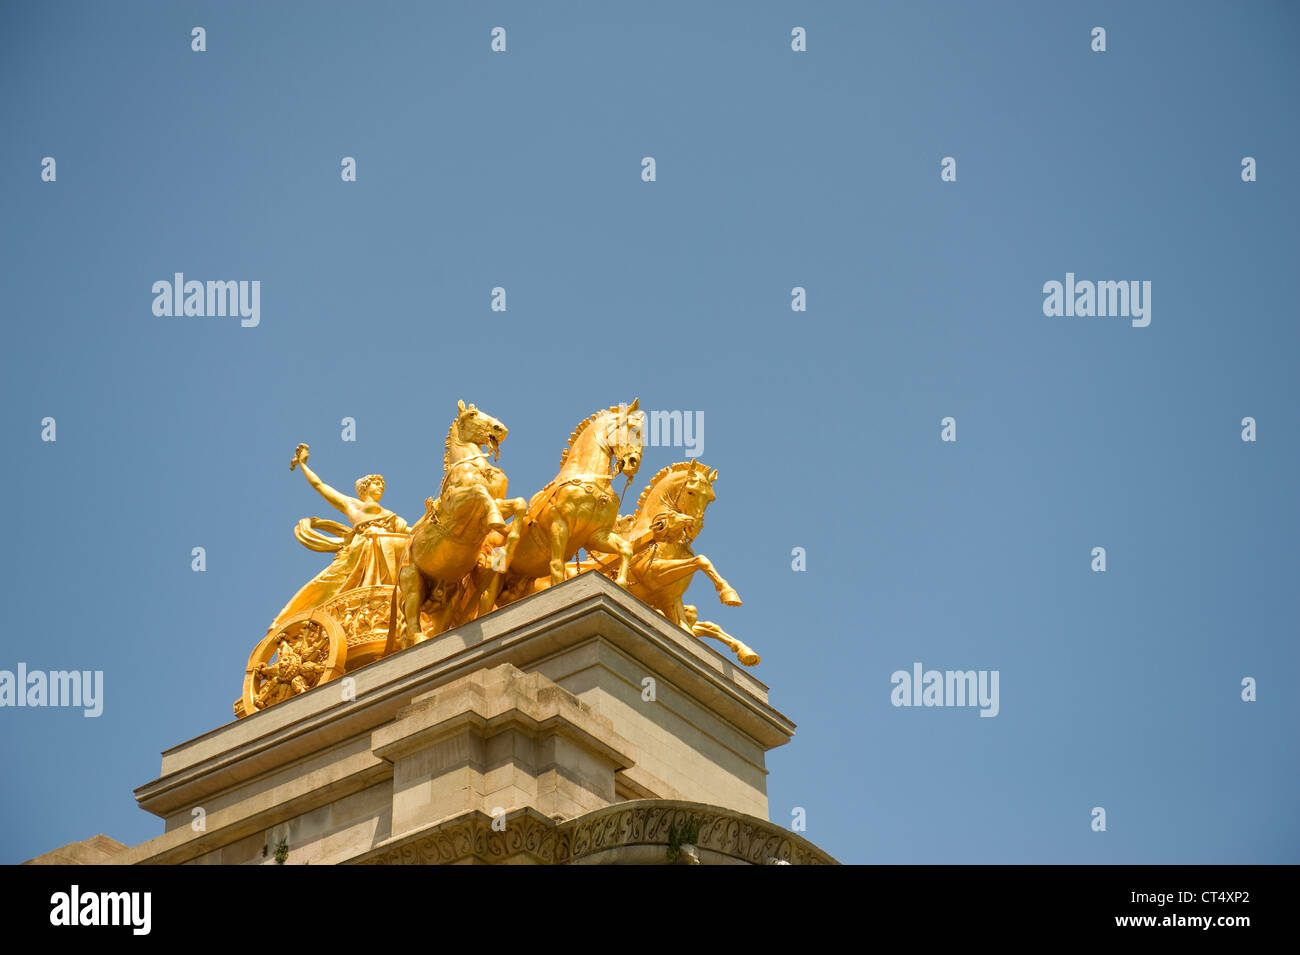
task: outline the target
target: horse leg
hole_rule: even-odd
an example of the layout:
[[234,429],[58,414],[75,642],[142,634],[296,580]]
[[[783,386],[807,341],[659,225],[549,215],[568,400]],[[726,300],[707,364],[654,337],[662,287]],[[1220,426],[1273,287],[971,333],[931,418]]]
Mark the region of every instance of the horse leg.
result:
[[391,593],[386,645],[384,651],[385,656],[404,648],[400,637],[397,631],[397,624],[400,588],[395,582]]
[[709,559],[701,555],[695,555],[688,558],[656,558],[647,572],[642,575],[645,583],[658,589],[692,575],[698,570],[710,578],[719,594],[721,602],[729,606],[740,606],[742,602],[735,590],[719,575]]
[[691,576],[698,570],[703,570],[698,557],[674,558],[657,557],[640,570],[639,576],[643,583],[655,589],[661,589]]
[[680,597],[667,602],[667,610],[663,611],[666,617],[675,624],[682,627],[688,631],[691,631],[695,621],[693,615],[694,607],[690,608],[692,615],[688,620],[686,610]]
[[698,569],[704,573],[713,583],[723,604],[729,606],[741,606],[742,602],[737,592],[718,573],[709,559],[702,555],[696,555],[695,559],[698,563]]
[[527,502],[522,498],[516,498],[502,502],[504,506],[504,512],[510,516],[511,522],[505,542],[505,550],[499,574],[503,574],[508,571],[511,560],[522,536],[523,519],[527,512]]
[[448,630],[453,623],[454,612],[455,608],[453,600],[447,599],[430,613],[430,639]]
[[459,626],[475,618],[479,607],[479,599],[481,591],[481,581],[472,570],[460,584],[454,600],[449,601],[453,611],[449,616],[447,630]]
[[565,556],[570,530],[568,523],[561,516],[557,515],[550,524],[551,559],[549,565],[551,586],[555,586],[561,583],[566,579]]
[[495,607],[516,549],[522,537],[522,530],[528,503],[521,497],[502,501],[502,513],[511,520],[506,536],[502,545],[503,551],[500,561],[493,564],[489,577],[485,576],[479,568],[475,568],[476,584],[479,595],[477,615],[481,616],[489,612]]
[[500,592],[503,574],[477,567],[471,573],[471,579],[478,595],[478,603],[476,617],[482,616],[490,612],[494,607]]
[[714,623],[707,621],[697,621],[696,616],[696,608],[690,605],[687,609],[687,614],[690,624],[689,628],[694,636],[699,639],[708,638],[719,640],[736,654],[741,664],[745,666],[754,666],[761,662],[760,656],[747,645],[732,637]]
[[485,486],[478,484],[472,486],[472,495],[485,509],[485,522],[490,531],[504,532],[506,527],[503,517],[499,508],[497,499],[493,497]]
[[605,553],[617,553],[620,558],[619,568],[615,581],[619,586],[628,587],[629,572],[633,551],[631,543],[608,528],[601,528],[592,534],[587,545],[588,551],[597,551]]
[[[674,609],[680,602],[680,597],[689,585],[689,579],[699,567],[695,558],[655,557],[651,561],[649,551],[643,549],[634,555],[631,568],[629,591],[661,612],[676,623],[682,623],[678,616],[682,611]],[[606,576],[613,578],[612,566],[606,570]]]
[[423,574],[412,564],[407,564],[399,572],[397,585],[405,618],[406,631],[402,644],[404,649],[419,641],[422,635],[419,618],[420,608],[425,598],[425,588]]

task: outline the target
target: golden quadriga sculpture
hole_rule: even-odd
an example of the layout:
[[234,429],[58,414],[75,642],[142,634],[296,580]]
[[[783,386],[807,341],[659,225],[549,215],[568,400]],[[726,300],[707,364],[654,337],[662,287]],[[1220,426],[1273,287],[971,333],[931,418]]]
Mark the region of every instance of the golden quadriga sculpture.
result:
[[[760,656],[715,624],[697,619],[696,608],[681,601],[696,571],[711,579],[724,605],[740,606],[740,598],[706,557],[695,555],[690,544],[700,531],[718,474],[695,461],[673,464],[654,475],[631,516],[619,516],[621,497],[613,482],[622,474],[628,487],[641,466],[644,414],[635,402],[603,409],[580,422],[571,434],[557,476],[529,500],[507,498],[508,480],[496,463],[508,430],[499,420],[461,401],[446,437],[443,474],[437,497],[425,499],[425,512],[413,526],[381,504],[385,481],[375,473],[357,480],[355,498],[326,485],[308,466],[309,447],[299,444],[290,463],[349,523],[306,517],[295,527],[295,536],[307,549],[335,554],[330,564],[299,590],[278,615],[250,657],[235,715],[240,718],[306,691],[382,657],[407,648],[581,572],[602,572],[695,636],[721,640],[747,666],[757,665]],[[589,560],[574,560],[582,549]]]

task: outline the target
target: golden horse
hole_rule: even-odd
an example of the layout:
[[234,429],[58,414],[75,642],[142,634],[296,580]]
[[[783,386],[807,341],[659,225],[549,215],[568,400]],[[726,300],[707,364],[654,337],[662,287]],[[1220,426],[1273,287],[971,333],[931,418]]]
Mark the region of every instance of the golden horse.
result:
[[[445,441],[444,474],[438,499],[426,499],[426,514],[412,527],[393,593],[386,654],[406,648],[474,618],[479,613],[481,589],[487,582],[474,573],[489,535],[498,531],[503,549],[500,569],[508,569],[510,556],[518,540],[518,517],[527,509],[523,498],[505,499],[508,483],[505,473],[493,465],[483,447],[490,447],[493,459],[499,459],[500,444],[509,433],[500,421],[461,401]],[[429,626],[421,627],[421,607],[428,611]],[[398,610],[405,618],[404,628],[398,628]],[[507,531],[506,518],[515,517],[514,526]]]
[[[506,569],[486,585],[482,606],[506,605],[536,590],[561,583],[566,577],[566,562],[581,549],[617,556],[616,583],[626,586],[633,547],[615,530],[621,498],[612,487],[613,478],[621,473],[631,482],[641,464],[645,413],[639,410],[639,399],[628,406],[615,406],[599,411],[578,424],[570,436],[558,475],[530,500],[525,515],[514,523],[523,525]],[[489,542],[500,543],[504,533],[498,529]]]
[[[705,510],[716,496],[712,486],[719,474],[694,460],[674,464],[661,470],[651,480],[637,502],[637,510],[631,518],[623,518],[620,529],[634,545],[628,590],[698,638],[717,639],[730,648],[745,667],[760,663],[760,655],[710,621],[698,621],[696,608],[682,601],[696,571],[703,573],[712,581],[723,605],[741,606],[741,599],[705,555],[695,555],[690,544],[702,529]],[[612,567],[606,558],[594,558],[602,573],[612,577]]]

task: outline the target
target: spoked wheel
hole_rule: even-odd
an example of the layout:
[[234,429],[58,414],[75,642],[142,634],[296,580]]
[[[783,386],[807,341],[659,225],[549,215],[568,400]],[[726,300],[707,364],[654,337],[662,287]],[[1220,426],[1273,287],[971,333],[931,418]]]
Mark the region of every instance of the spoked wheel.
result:
[[250,657],[246,672],[242,697],[235,707],[236,716],[242,717],[268,708],[343,675],[346,669],[348,645],[344,629],[336,618],[320,609],[293,615],[260,642]]

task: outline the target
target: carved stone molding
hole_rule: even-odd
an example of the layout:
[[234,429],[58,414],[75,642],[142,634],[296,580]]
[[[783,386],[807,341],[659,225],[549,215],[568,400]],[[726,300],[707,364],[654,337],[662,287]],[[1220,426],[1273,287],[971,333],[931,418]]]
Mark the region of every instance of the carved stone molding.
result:
[[361,864],[388,865],[446,865],[469,861],[486,864],[502,863],[522,855],[539,864],[565,864],[570,856],[570,836],[553,822],[529,809],[506,814],[504,830],[493,829],[493,818],[477,811],[442,824],[427,833],[410,837],[359,860]]
[[764,820],[698,803],[663,800],[639,800],[618,804],[589,813],[566,824],[573,831],[571,861],[575,862],[609,850],[635,846],[664,846],[666,863],[671,831],[698,823],[699,833],[692,841],[697,849],[710,850],[731,859],[757,865],[769,864],[772,859],[798,865],[838,864],[833,858],[796,834]]
[[803,865],[838,864],[834,858],[796,834],[767,821],[699,803],[664,800],[634,800],[603,808],[565,822],[551,821],[528,809],[506,815],[504,832],[492,829],[492,819],[479,811],[444,823],[425,833],[414,833],[357,860],[361,864],[412,865],[441,865],[471,861],[490,865],[524,857],[538,864],[606,863],[669,864],[670,834],[698,824],[698,835],[692,840],[703,861]]

